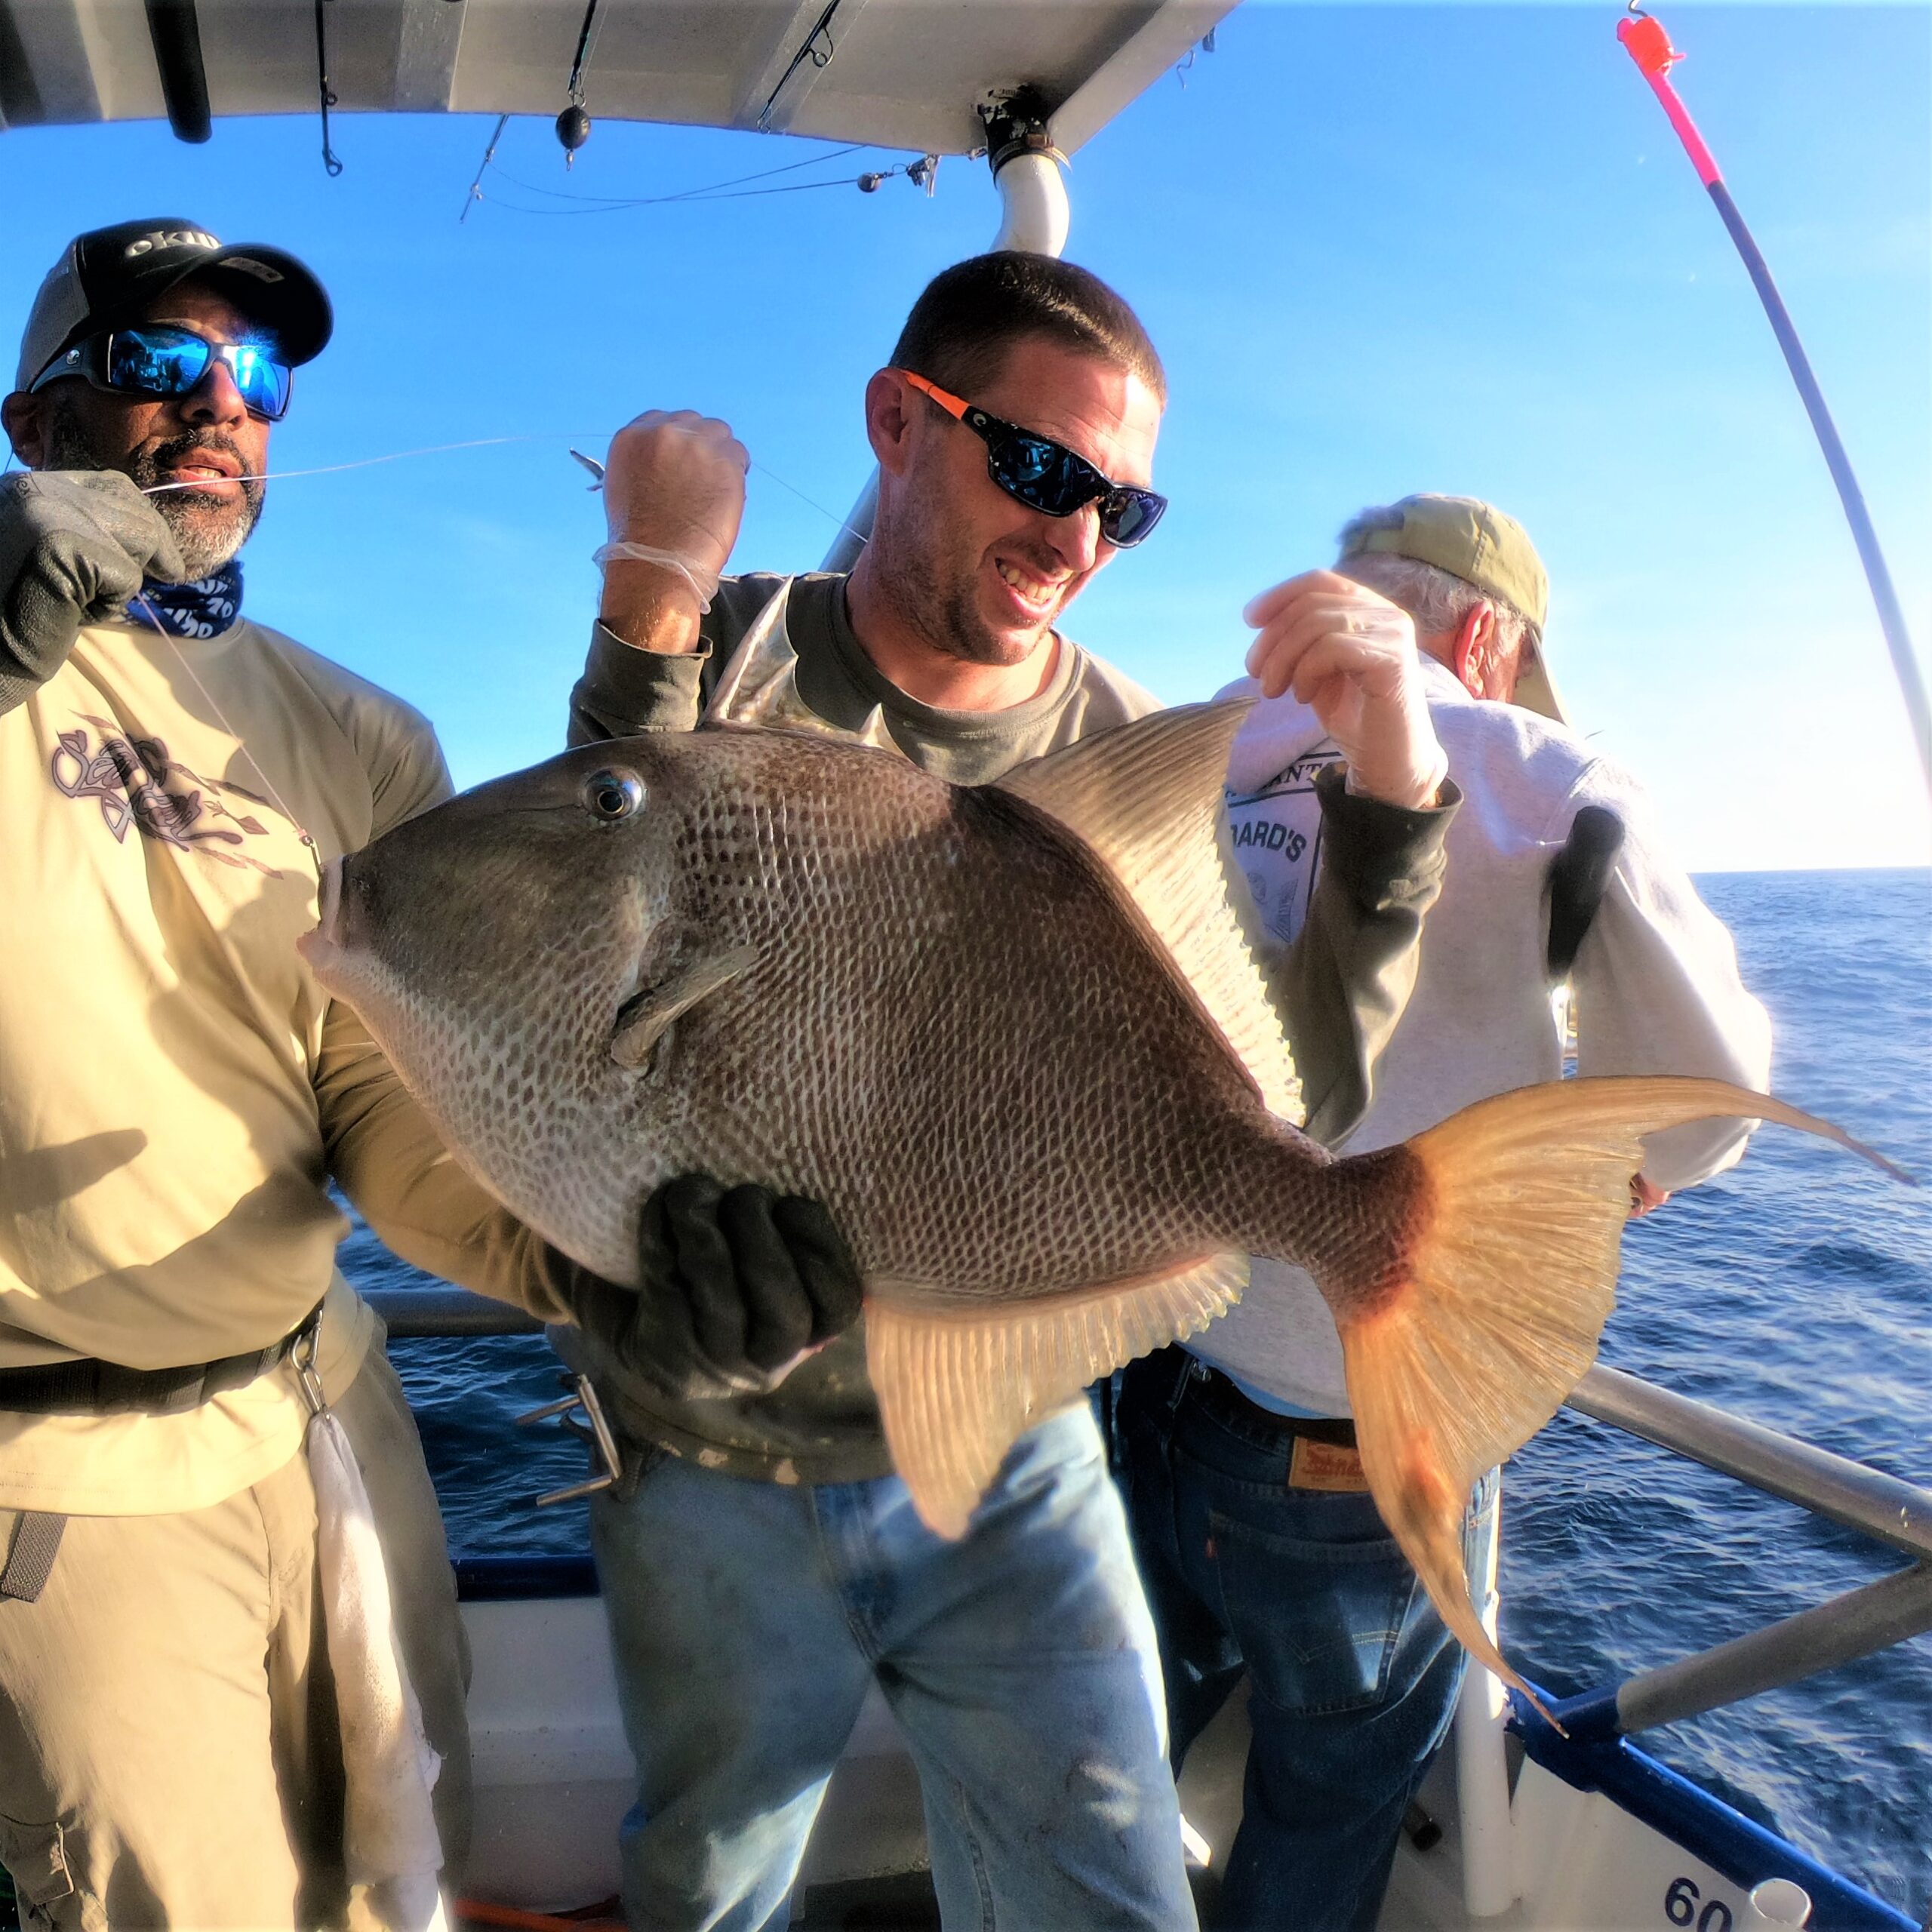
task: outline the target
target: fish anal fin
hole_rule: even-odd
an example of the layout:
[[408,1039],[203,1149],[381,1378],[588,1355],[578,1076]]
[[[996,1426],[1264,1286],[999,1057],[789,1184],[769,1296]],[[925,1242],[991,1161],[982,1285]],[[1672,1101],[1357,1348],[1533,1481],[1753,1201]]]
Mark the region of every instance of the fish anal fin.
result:
[[1897,1174],[1890,1164],[1826,1123],[1770,1097],[1712,1079],[1641,1076],[1563,1081],[1478,1102],[1398,1148],[1342,1160],[1330,1172],[1361,1198],[1387,1190],[1380,1208],[1388,1240],[1311,1266],[1337,1319],[1363,1470],[1383,1516],[1449,1627],[1473,1655],[1506,1681],[1534,1697],[1484,1630],[1470,1598],[1460,1528],[1472,1485],[1548,1423],[1592,1362],[1614,1300],[1622,1234],[1647,1135],[1697,1119],[1721,1117],[1770,1120],[1835,1140]]
[[1015,768],[997,781],[997,789],[1025,800],[1081,838],[1127,893],[1274,1114],[1298,1124],[1303,1113],[1300,1087],[1291,1051],[1255,958],[1224,836],[1223,801],[1229,750],[1251,704],[1241,700],[1174,708],[1113,729]]
[[1025,1302],[969,1303],[932,1297],[894,1283],[868,1283],[866,1325],[868,1365],[895,1468],[906,1483],[921,1520],[941,1537],[958,1538],[1014,1442],[1034,1424],[1079,1395],[1090,1383],[1144,1353],[1198,1331],[1237,1300],[1247,1280],[1247,1257],[1217,1254],[1165,1276],[1140,1278]]
[[646,1066],[656,1046],[675,1019],[749,969],[758,958],[755,947],[740,946],[717,955],[683,958],[659,979],[630,997],[618,1010],[609,1049],[614,1061],[633,1072]]

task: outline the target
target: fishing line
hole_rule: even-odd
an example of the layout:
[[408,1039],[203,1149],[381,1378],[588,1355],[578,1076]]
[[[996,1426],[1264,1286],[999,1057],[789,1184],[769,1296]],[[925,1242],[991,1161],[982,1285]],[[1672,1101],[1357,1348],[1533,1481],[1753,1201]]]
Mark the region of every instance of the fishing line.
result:
[[[323,873],[317,842],[281,795],[274,783],[172,635],[148,610],[138,614],[168,648],[206,703],[217,724],[231,738],[258,776],[269,800],[297,831],[315,868],[319,884]],[[341,463],[295,470],[257,473],[229,479],[239,482],[275,481],[337,474],[419,457],[533,442],[571,442],[600,440],[595,436],[572,436],[558,432],[536,432],[477,439],[384,454]],[[754,459],[749,466],[865,543],[868,536]],[[205,486],[192,482],[150,486],[140,492],[148,496]],[[601,467],[580,456],[577,460],[596,469],[601,488]],[[694,435],[699,432],[666,424],[678,433]]]
[[1932,711],[1897,596],[1861,490],[1801,343],[1761,251],[1731,196],[1718,164],[1669,77],[1669,69],[1684,57],[1672,46],[1663,25],[1630,0],[1629,14],[1617,26],[1617,35],[1653,90],[1716,208],[1755,288],[1811,423],[1850,525],[1890,653],[1928,789],[1932,789]]
[[[553,432],[491,437],[392,452],[338,463],[300,469],[246,474],[222,480],[245,483],[283,480],[340,473],[408,459],[480,448],[540,441],[571,440]],[[184,481],[146,487],[140,494],[150,496],[186,490],[205,489],[205,482]]]
[[[223,480],[243,482],[281,481],[339,474],[409,459],[490,448],[541,442],[569,444],[609,439],[609,433],[532,432],[473,439],[383,454],[338,463],[297,469],[248,474]],[[867,535],[758,460],[752,458],[748,466],[864,543]],[[183,481],[146,487],[140,492],[147,496],[207,488],[203,481]],[[689,435],[699,432],[666,423],[662,426]]]

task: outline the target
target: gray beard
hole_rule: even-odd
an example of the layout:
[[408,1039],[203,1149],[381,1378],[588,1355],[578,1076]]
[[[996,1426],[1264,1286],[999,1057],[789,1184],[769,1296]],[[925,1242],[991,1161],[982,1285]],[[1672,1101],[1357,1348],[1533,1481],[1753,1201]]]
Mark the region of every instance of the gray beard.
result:
[[[174,538],[185,568],[183,581],[194,582],[212,575],[242,549],[260,519],[266,497],[264,482],[243,481],[239,497],[233,500],[192,489],[163,488],[150,499]],[[81,470],[119,469],[145,491],[165,484],[167,471],[197,449],[220,450],[246,467],[242,451],[218,434],[186,435],[118,462],[106,460],[91,445],[75,408],[56,405],[48,425],[47,469]]]

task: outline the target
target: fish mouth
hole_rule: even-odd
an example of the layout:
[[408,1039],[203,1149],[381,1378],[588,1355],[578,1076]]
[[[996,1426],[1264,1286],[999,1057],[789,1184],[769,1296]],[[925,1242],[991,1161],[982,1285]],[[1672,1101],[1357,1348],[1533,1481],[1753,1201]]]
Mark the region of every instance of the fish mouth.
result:
[[297,940],[297,950],[326,990],[339,992],[346,951],[342,940],[342,884],[343,860],[335,857],[323,866],[318,894],[317,926]]

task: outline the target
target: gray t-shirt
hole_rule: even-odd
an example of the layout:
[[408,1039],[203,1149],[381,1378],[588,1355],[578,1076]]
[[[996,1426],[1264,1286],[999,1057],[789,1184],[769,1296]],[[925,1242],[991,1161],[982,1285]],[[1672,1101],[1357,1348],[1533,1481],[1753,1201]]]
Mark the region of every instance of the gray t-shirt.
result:
[[[572,694],[570,742],[574,745],[656,730],[688,730],[711,721],[775,723],[884,742],[932,774],[959,785],[988,783],[1022,762],[1160,709],[1157,699],[1112,667],[1063,637],[1047,688],[1023,703],[996,711],[952,711],[928,706],[900,691],[872,664],[851,627],[843,575],[817,574],[792,578],[760,574],[724,579],[701,626],[701,649],[688,656],[652,654],[626,645],[600,625],[595,631],[585,673]],[[741,660],[748,641],[758,663]]]
[[[1112,667],[1063,638],[1048,688],[1025,703],[992,712],[938,710],[908,697],[878,672],[851,629],[842,575],[752,575],[724,579],[702,625],[703,648],[694,654],[659,654],[628,646],[599,625],[571,703],[571,743],[730,721],[823,731],[893,749],[924,771],[958,784],[988,783],[1022,763],[1158,709],[1158,701]],[[1368,1069],[1407,998],[1421,916],[1440,887],[1442,839],[1454,808],[1412,813],[1345,795],[1339,782],[1323,788],[1321,807],[1329,825],[1327,859],[1302,939],[1273,970],[1273,984],[1302,1074],[1312,1132],[1329,1136],[1354,1124],[1369,1098]],[[624,1434],[728,1472],[784,1482],[827,1482],[876,1478],[891,1467],[866,1366],[863,1318],[764,1395],[680,1401],[619,1368],[589,1332],[555,1331],[560,1353],[594,1381]]]

